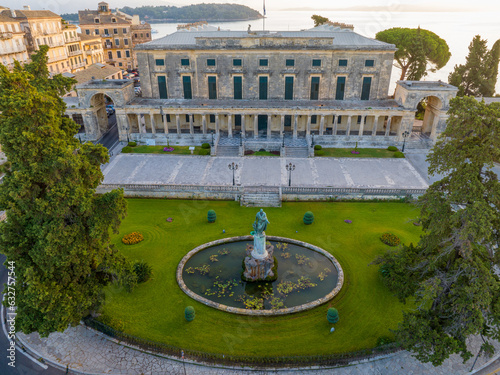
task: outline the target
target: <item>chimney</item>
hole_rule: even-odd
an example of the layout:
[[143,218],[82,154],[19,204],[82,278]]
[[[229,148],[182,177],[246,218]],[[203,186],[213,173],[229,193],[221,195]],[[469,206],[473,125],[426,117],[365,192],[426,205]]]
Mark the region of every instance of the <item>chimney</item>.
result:
[[16,13],[14,9],[10,9],[11,17],[14,18],[16,17]]
[[30,6],[25,5],[24,7],[23,5],[23,9],[26,10],[31,10]]

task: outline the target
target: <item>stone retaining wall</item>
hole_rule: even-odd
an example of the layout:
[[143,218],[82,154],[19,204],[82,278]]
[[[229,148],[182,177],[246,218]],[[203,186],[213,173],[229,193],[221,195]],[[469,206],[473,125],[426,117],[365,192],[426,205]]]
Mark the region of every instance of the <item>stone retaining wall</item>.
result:
[[274,236],[267,236],[268,240],[285,242],[305,247],[321,254],[330,260],[338,271],[338,279],[336,287],[326,296],[312,302],[302,305],[284,309],[276,310],[250,310],[233,307],[228,306],[211,301],[191,291],[185,284],[182,277],[182,272],[186,263],[193,255],[210,247],[221,244],[226,243],[242,241],[251,241],[254,236],[237,236],[218,240],[203,244],[197,247],[184,256],[177,268],[176,277],[179,287],[189,296],[199,302],[211,307],[224,311],[237,314],[259,316],[268,316],[283,315],[308,310],[323,304],[329,301],[336,295],[337,295],[343,286],[344,278],[343,270],[337,260],[328,252],[316,246],[300,241],[282,237]]

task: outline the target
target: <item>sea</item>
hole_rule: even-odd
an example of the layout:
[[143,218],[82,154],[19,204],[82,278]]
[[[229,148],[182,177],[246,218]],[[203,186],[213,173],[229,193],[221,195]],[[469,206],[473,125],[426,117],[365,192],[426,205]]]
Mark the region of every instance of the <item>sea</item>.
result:
[[[474,36],[478,35],[487,40],[489,49],[500,36],[499,12],[398,12],[396,7],[388,7],[385,11],[279,11],[268,10],[265,19],[233,22],[210,22],[211,25],[218,26],[222,29],[239,30],[247,30],[249,24],[252,30],[289,31],[307,29],[313,27],[312,15],[317,14],[327,17],[333,21],[354,25],[354,31],[362,35],[373,38],[377,32],[394,27],[422,28],[434,32],[448,43],[452,55],[446,66],[434,73],[430,72],[423,80],[441,80],[447,82],[449,74],[457,64],[464,64],[468,52],[468,48]],[[157,39],[176,31],[177,23],[152,23],[152,28],[159,32],[153,34],[153,39]],[[394,66],[391,79],[393,83],[390,91],[394,90],[396,81],[399,80],[401,72]],[[500,93],[500,78],[496,86],[496,93]]]

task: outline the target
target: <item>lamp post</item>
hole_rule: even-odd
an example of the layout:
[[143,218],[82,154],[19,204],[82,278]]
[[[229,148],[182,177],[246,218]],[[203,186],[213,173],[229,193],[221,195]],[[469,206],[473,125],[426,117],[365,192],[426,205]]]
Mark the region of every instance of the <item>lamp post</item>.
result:
[[233,187],[235,184],[235,170],[239,169],[238,168],[238,164],[235,164],[233,161],[232,163],[228,165],[228,167],[231,171],[232,169],[233,177]]
[[410,135],[409,131],[404,131],[402,134],[404,140],[402,150],[403,153],[405,149],[405,144],[406,138]]
[[163,123],[164,121],[164,114],[162,106],[160,104],[160,112],[162,120]]
[[295,169],[295,165],[292,164],[292,163],[288,163],[290,164],[286,165],[286,170],[288,171],[289,177],[289,186],[291,186],[291,175],[292,171],[296,170]]
[[213,148],[214,145],[214,132],[215,131],[211,130],[211,144]]

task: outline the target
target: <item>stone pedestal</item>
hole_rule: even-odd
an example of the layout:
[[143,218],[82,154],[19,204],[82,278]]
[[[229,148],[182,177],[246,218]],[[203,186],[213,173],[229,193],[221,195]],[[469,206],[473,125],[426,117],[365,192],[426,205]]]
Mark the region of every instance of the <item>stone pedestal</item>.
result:
[[265,242],[265,235],[263,235],[264,241],[263,246],[265,246],[263,254],[253,245],[247,245],[246,251],[247,255],[244,261],[245,269],[243,273],[243,279],[246,281],[263,281],[272,279],[277,275],[273,272],[274,262],[274,255],[273,257],[274,247],[271,245],[266,245]]

